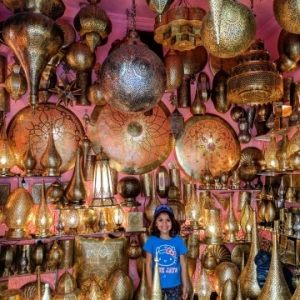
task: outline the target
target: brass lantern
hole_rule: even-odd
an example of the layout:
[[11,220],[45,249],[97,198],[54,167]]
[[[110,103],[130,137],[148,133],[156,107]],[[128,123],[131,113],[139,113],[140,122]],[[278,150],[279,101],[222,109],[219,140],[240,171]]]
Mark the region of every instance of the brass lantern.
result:
[[103,44],[106,40],[112,28],[111,22],[105,11],[96,5],[95,1],[89,0],[90,4],[83,6],[74,18],[74,26],[77,31],[84,41],[89,47],[92,52],[94,52],[97,46]]
[[111,105],[121,112],[134,113],[147,111],[154,107],[161,99],[165,91],[166,83],[166,74],[164,65],[160,58],[145,45],[140,40],[137,32],[131,31],[127,40],[121,44],[119,48],[111,52],[104,61],[100,73],[100,80],[99,87],[106,101]]
[[7,233],[6,233],[8,238],[21,238],[27,235],[27,227],[32,219],[34,203],[32,197],[28,191],[24,187],[19,187],[14,190],[8,197],[6,202],[4,206],[3,212],[5,216],[5,221],[9,229]]
[[[207,13],[203,20],[201,31],[201,37],[203,45],[210,54],[222,58],[228,58],[237,56],[244,52],[250,45],[255,36],[256,28],[256,22],[254,16],[248,7],[238,2],[231,0],[223,0],[223,4],[220,16],[220,22],[221,26],[217,32],[215,32],[215,21],[219,19],[214,17],[212,12]],[[219,30],[219,36],[217,33]]]
[[115,204],[115,201],[113,191],[112,177],[111,170],[109,164],[109,160],[101,148],[101,151],[98,156],[95,167],[94,176],[94,185],[93,187],[94,191],[94,195],[92,205],[95,206],[111,206]]

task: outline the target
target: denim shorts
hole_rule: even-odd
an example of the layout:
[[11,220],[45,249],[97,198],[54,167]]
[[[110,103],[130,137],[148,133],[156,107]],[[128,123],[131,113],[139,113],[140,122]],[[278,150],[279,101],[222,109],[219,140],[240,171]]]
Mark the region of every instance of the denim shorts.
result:
[[[181,285],[178,286],[170,288],[163,288],[162,291],[162,299],[165,300],[165,299],[170,300],[177,300],[181,299]],[[167,296],[166,298],[164,297]]]

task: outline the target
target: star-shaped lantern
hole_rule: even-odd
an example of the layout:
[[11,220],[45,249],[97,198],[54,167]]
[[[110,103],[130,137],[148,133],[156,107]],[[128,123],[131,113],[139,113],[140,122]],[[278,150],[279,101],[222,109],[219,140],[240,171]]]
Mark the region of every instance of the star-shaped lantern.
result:
[[71,80],[67,73],[66,73],[64,77],[59,77],[58,82],[58,84],[54,87],[56,88],[49,89],[50,92],[58,94],[57,102],[56,105],[59,105],[62,101],[66,108],[70,102],[71,106],[73,106],[73,105],[72,101],[76,101],[75,95],[81,95],[81,89],[79,89],[75,88],[76,80]]

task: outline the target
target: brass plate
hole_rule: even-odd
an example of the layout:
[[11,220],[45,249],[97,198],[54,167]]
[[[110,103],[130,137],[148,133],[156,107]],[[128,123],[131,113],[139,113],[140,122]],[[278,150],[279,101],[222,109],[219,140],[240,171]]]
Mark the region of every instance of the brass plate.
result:
[[18,167],[23,170],[22,158],[27,149],[28,141],[28,136],[31,135],[31,149],[37,160],[36,169],[43,169],[40,165],[40,159],[44,152],[47,144],[48,136],[48,131],[52,122],[55,130],[54,138],[56,147],[62,159],[62,164],[59,170],[62,173],[68,171],[74,166],[76,157],[76,151],[80,142],[84,135],[84,129],[78,117],[70,110],[60,105],[56,105],[52,103],[43,104],[41,103],[37,108],[34,116],[33,117],[31,107],[27,106],[16,113],[16,114],[9,123],[7,135],[16,158]]
[[229,74],[231,74],[232,70],[232,69],[236,64],[237,66],[237,57],[229,58],[220,58],[210,54],[209,59],[209,64],[211,72],[214,75],[222,69],[228,73]]
[[91,116],[90,137],[92,143],[92,147],[97,155],[100,151],[101,146],[104,152],[110,159],[110,167],[119,172],[133,175],[140,174],[152,171],[164,162],[172,151],[172,140],[170,136],[170,113],[167,107],[161,102],[152,109],[152,115],[148,116],[141,112],[132,114],[128,113],[120,112],[108,104],[101,106],[95,106]]
[[183,171],[189,176],[193,176],[195,180],[199,181],[205,172],[205,162],[208,162],[210,171],[215,178],[223,172],[229,172],[236,168],[239,162],[241,154],[240,144],[239,144],[236,133],[230,125],[223,119],[215,115],[209,114],[202,116],[196,116],[189,118],[185,124],[183,133],[176,142],[175,147],[175,152],[176,158]]

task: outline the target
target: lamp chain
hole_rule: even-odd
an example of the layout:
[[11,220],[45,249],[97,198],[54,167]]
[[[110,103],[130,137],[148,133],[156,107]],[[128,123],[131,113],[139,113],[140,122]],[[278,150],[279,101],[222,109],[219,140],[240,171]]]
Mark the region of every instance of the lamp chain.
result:
[[136,19],[135,21],[136,13],[136,4],[135,0],[132,0],[132,25],[133,31],[136,31]]

